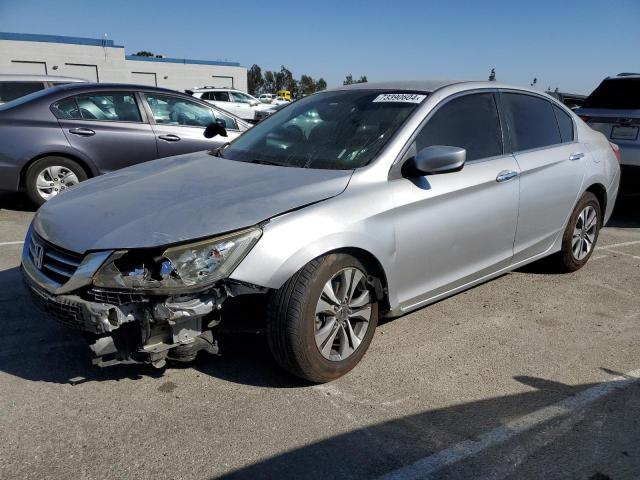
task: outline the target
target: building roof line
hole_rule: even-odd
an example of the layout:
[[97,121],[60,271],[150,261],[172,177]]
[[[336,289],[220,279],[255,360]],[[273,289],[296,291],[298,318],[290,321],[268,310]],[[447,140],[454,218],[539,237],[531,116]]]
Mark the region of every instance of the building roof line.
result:
[[107,39],[101,39],[82,37],[36,34],[5,32],[0,32],[0,40],[25,41],[70,44],[79,45],[98,46],[112,48],[125,48],[121,45],[115,45],[113,40]]
[[125,60],[155,62],[174,63],[195,64],[206,65],[231,66],[237,67],[241,66],[239,62],[221,61],[198,60],[192,59],[185,59],[162,57],[150,57],[134,55],[126,55]]

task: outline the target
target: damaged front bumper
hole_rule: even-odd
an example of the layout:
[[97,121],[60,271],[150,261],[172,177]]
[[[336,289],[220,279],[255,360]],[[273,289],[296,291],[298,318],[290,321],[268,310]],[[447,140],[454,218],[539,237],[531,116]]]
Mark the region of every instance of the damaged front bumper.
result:
[[191,361],[200,350],[217,355],[219,349],[215,332],[222,319],[223,305],[232,297],[249,293],[265,293],[266,289],[222,280],[200,291],[192,293],[153,295],[130,289],[106,289],[93,286],[93,275],[108,256],[110,252],[100,252],[79,256],[50,244],[29,230],[23,251],[21,267],[25,282],[40,308],[64,324],[83,332],[91,348],[94,364],[104,366],[120,363],[148,363],[161,368],[168,358],[180,361]]
[[195,296],[185,297],[167,297],[161,298],[132,294],[128,292],[105,291],[91,288],[81,293],[54,295],[41,288],[25,273],[24,278],[37,303],[47,313],[66,325],[84,332],[90,344],[94,364],[104,366],[120,363],[149,363],[159,367],[163,367],[167,358],[182,361],[191,361],[200,350],[218,354],[218,344],[213,331],[221,320],[220,312],[223,303],[229,294],[226,288],[212,288]]

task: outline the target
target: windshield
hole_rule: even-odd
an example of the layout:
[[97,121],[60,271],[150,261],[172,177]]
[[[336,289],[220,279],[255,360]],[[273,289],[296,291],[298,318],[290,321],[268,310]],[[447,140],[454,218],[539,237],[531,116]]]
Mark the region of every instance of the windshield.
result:
[[640,109],[640,78],[631,78],[621,79],[614,79],[604,80],[588,97],[584,102],[583,107],[588,108],[620,109]]
[[343,170],[361,167],[369,163],[399,127],[426,97],[424,93],[372,91],[368,90],[321,92],[293,103],[259,123],[228,146],[223,153],[224,158],[241,161],[272,164],[294,167]]

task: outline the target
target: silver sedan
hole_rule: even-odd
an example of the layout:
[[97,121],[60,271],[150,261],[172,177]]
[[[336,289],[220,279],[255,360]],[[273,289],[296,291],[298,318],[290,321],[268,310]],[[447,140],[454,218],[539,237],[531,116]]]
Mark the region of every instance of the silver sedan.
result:
[[54,316],[88,333],[96,365],[136,361],[163,367],[166,360],[191,361],[199,351],[217,353],[219,328],[263,311],[267,339],[276,361],[290,372],[313,382],[326,382],[345,374],[357,364],[370,345],[379,317],[397,317],[549,255],[563,272],[582,268],[593,252],[600,229],[612,212],[619,184],[618,149],[553,98],[536,91],[487,82],[416,82],[355,85],[308,96],[271,116],[226,146],[213,151],[167,158],[132,167],[86,182],[49,202],[37,212],[25,243],[22,267],[34,295]]

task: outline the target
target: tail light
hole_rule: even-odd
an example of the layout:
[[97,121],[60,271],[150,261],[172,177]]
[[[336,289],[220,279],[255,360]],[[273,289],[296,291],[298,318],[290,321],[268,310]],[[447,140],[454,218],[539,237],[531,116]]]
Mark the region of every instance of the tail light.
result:
[[612,150],[618,162],[622,161],[621,160],[621,152],[619,147],[617,144],[610,142],[609,141]]
[[593,117],[586,115],[579,115],[580,118],[586,123],[588,123],[591,119]]

